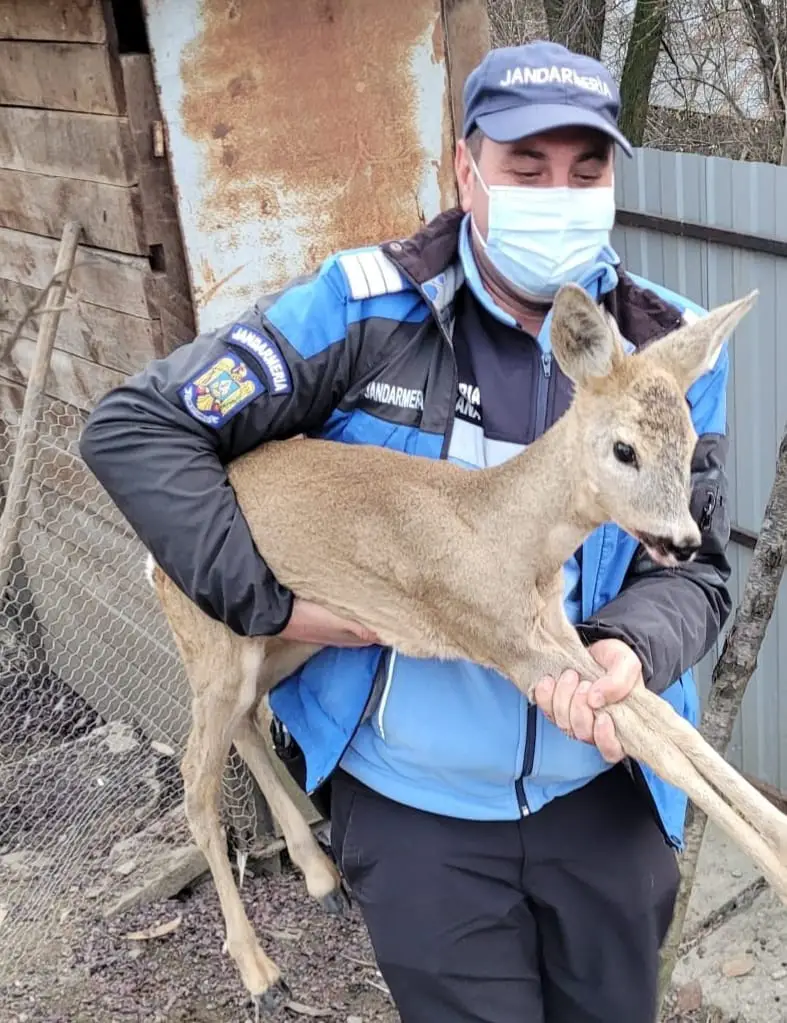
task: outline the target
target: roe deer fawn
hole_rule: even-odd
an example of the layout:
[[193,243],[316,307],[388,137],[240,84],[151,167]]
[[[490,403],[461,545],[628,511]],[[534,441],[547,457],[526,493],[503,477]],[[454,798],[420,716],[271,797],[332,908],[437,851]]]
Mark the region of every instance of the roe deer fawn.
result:
[[[755,302],[756,291],[628,356],[614,327],[581,287],[566,284],[555,298],[551,336],[554,356],[575,387],[572,403],[561,419],[528,448],[500,466],[470,472],[456,465],[379,448],[297,438],[266,444],[231,463],[227,473],[258,548],[278,579],[297,595],[374,630],[382,643],[414,657],[470,660],[499,670],[529,697],[539,677],[572,668],[591,681],[603,674],[564,614],[562,566],[593,529],[611,520],[645,545],[654,561],[667,566],[694,557],[701,535],[690,513],[690,465],[696,437],[685,396],[691,384],[713,364],[725,339]],[[152,580],[170,624],[193,691],[193,726],[182,766],[188,821],[212,872],[226,922],[227,946],[257,1007],[275,1007],[286,989],[276,965],[263,953],[242,906],[220,831],[218,804],[223,767],[232,742],[250,768],[282,828],[291,858],[304,874],[309,893],[334,911],[341,905],[339,877],[274,773],[263,722],[265,694],[319,649],[270,637],[244,639],[204,614],[157,566],[152,566]],[[626,752],[681,788],[752,856],[781,896],[787,899],[787,820],[728,764],[665,701],[640,685],[624,702],[607,707]]]

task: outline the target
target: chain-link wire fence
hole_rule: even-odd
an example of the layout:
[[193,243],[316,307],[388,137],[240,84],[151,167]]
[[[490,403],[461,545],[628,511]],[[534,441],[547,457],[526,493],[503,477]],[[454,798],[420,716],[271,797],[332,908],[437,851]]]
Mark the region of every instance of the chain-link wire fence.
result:
[[[86,416],[76,407],[46,398],[38,416],[35,456],[5,592],[0,596],[0,977],[5,982],[31,965],[51,927],[68,919],[72,931],[96,916],[97,907],[89,894],[115,849],[183,803],[179,766],[190,724],[190,689],[165,618],[145,575],[145,550],[79,456],[77,444]],[[224,779],[224,820],[235,848],[247,852],[258,838],[257,804],[249,773],[233,751]],[[4,502],[15,451],[19,412],[0,413],[0,499]]]

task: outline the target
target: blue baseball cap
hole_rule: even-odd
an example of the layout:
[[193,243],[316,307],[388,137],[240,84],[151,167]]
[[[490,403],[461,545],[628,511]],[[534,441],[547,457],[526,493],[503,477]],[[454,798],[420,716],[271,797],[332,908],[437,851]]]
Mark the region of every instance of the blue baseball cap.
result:
[[476,126],[494,142],[508,142],[557,128],[579,126],[597,129],[612,138],[628,156],[632,156],[632,147],[617,126],[620,109],[620,93],[610,73],[599,61],[572,51],[557,43],[539,40],[520,46],[493,49],[469,75],[464,86],[464,137]]

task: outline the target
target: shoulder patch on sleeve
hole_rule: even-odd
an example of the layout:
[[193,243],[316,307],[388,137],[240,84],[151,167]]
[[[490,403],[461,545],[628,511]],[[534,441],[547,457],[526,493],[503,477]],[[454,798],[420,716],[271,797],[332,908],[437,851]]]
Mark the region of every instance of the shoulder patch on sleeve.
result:
[[187,412],[197,421],[215,428],[221,427],[254,399],[265,392],[266,388],[254,372],[235,353],[227,353],[201,369],[198,374],[177,390]]
[[338,261],[347,281],[351,299],[360,300],[398,292],[405,290],[405,283],[398,270],[379,248],[375,248],[338,255]]
[[275,395],[288,394],[292,392],[292,380],[290,370],[278,344],[270,337],[242,324],[235,324],[231,329],[226,339],[228,343],[237,345],[250,353],[260,365],[267,378],[270,392]]

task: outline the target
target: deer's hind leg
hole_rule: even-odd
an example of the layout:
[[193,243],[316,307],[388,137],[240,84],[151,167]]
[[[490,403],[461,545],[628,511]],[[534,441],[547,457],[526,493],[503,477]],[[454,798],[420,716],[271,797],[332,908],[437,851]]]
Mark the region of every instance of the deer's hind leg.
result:
[[[257,702],[256,668],[259,663],[261,641],[241,639],[220,623],[208,618],[162,574],[157,573],[154,582],[168,617],[193,692],[191,728],[181,769],[184,782],[186,816],[195,841],[206,858],[220,902],[225,925],[227,948],[255,1005],[265,1010],[277,1008],[288,994],[278,968],[263,951],[254,933],[236,886],[220,824],[221,784],[229,750],[239,724],[250,712]],[[255,667],[254,673],[246,670],[250,659]],[[249,650],[255,648],[256,655],[250,658]]]
[[235,735],[235,747],[253,774],[274,816],[281,826],[289,855],[304,876],[309,895],[320,903],[327,912],[338,915],[344,911],[345,903],[339,873],[319,846],[308,824],[284,787],[274,768],[270,749],[255,717],[247,715],[240,723]]

